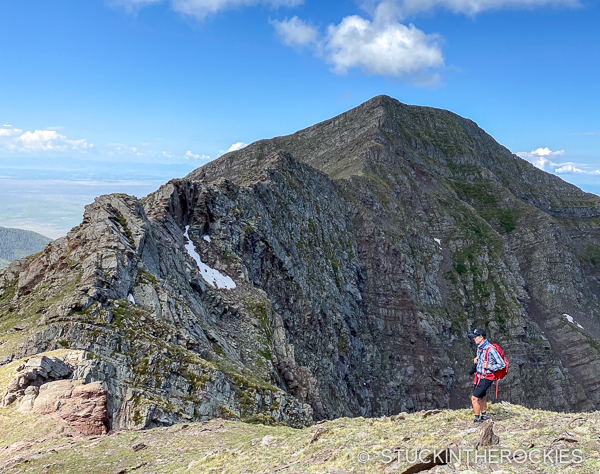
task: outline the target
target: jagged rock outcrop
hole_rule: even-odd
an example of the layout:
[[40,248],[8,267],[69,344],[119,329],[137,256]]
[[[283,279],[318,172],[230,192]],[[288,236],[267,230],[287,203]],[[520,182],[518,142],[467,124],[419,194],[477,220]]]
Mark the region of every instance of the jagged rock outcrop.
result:
[[[286,423],[296,427],[312,423],[312,409],[277,386],[272,367],[273,340],[278,342],[281,362],[293,370],[295,366],[278,329],[267,299],[260,290],[241,284],[232,300],[202,279],[197,264],[186,249],[182,220],[190,217],[178,215],[182,205],[172,185],[156,193],[149,215],[159,220],[152,224],[137,199],[126,196],[103,196],[87,208],[83,223],[65,238],[55,241],[36,259],[13,262],[0,277],[6,284],[2,291],[3,321],[8,328],[9,342],[1,347],[16,359],[61,348],[85,350],[90,356],[74,369],[73,378],[88,383],[103,381],[110,396],[108,410],[111,428],[135,428],[169,424],[183,420],[204,420],[216,417]],[[249,309],[242,309],[245,317],[241,325],[237,307],[242,300]],[[7,405],[17,398],[7,392]],[[27,326],[17,332],[14,323]],[[196,187],[191,186],[182,190],[192,192]]]
[[316,419],[358,415],[375,416],[422,409],[465,406],[471,381],[468,371],[474,350],[465,334],[474,326],[486,326],[491,339],[501,344],[511,362],[509,376],[500,384],[501,397],[515,403],[558,410],[589,410],[600,407],[600,198],[539,170],[502,147],[473,122],[446,111],[405,105],[387,97],[377,97],[345,114],[289,136],[261,141],[222,157],[140,200],[126,195],[103,196],[87,207],[82,224],[34,257],[14,262],[0,273],[0,355],[17,359],[66,346],[93,354],[76,377],[88,383],[103,381],[112,402],[108,409],[111,427],[146,427],[219,416],[303,425]]

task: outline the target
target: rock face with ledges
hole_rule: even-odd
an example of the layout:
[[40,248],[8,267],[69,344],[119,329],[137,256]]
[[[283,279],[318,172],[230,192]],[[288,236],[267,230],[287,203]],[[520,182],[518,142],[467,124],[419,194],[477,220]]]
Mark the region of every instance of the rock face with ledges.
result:
[[[446,111],[405,105],[387,97],[377,97],[342,115],[289,136],[260,141],[218,159],[140,200],[126,195],[102,196],[86,208],[83,222],[64,238],[51,243],[41,255],[12,263],[0,276],[0,356],[8,361],[63,347],[86,351],[91,357],[76,367],[73,377],[89,383],[102,382],[107,390],[110,427],[141,427],[220,417],[304,425],[315,419],[345,416],[376,416],[423,409],[466,406],[472,378],[467,374],[475,350],[465,335],[474,326],[486,326],[491,339],[503,347],[510,361],[510,373],[500,386],[500,396],[514,403],[555,410],[589,410],[600,407],[600,199],[539,170],[502,147],[473,122]],[[205,280],[195,258],[235,283],[235,289],[219,288],[212,279]]]

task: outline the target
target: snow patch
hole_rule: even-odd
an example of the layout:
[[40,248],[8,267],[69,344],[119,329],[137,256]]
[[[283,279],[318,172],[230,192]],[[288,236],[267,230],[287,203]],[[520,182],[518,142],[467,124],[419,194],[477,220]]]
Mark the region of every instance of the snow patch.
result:
[[572,316],[571,318],[571,316],[567,314],[563,314],[563,315],[570,323],[574,323],[574,320]]
[[562,315],[567,319],[569,323],[576,324],[580,329],[584,329],[582,325],[575,321],[573,317],[565,313],[565,314]]
[[185,247],[189,254],[197,263],[200,270],[200,273],[205,281],[210,285],[222,289],[232,289],[236,288],[236,284],[229,276],[221,274],[219,271],[210,267],[201,261],[200,257],[196,251],[193,243],[189,237],[188,230],[189,232],[189,225],[186,227],[184,235],[188,242]]
[[136,304],[134,296],[130,293],[129,293],[127,298],[129,302],[130,301],[134,306]]
[[204,237],[203,235],[203,238],[205,241],[210,243],[211,241],[211,239],[209,235],[205,235]]
[[437,244],[438,244],[440,248],[442,248],[441,243],[441,239],[435,238],[434,237],[434,242],[435,240]]

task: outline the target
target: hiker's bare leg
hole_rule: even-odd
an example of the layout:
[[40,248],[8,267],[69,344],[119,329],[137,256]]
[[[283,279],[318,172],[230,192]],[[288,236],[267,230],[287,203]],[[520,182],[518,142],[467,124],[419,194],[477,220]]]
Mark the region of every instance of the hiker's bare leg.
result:
[[472,396],[472,404],[475,416],[479,416],[480,414],[480,399],[474,396]]
[[479,405],[482,413],[485,413],[487,410],[487,401],[485,396],[479,399]]

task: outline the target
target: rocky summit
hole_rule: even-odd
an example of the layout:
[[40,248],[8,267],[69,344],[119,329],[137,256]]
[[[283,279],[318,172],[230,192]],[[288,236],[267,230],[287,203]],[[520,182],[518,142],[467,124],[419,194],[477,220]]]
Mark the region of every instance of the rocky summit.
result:
[[111,430],[155,427],[220,418],[302,427],[319,420],[346,417],[379,417],[424,410],[468,407],[472,379],[469,373],[475,348],[466,335],[472,327],[487,327],[489,338],[503,347],[511,365],[499,388],[499,399],[530,408],[567,412],[600,410],[600,198],[538,169],[499,144],[473,122],[444,110],[406,105],[381,95],[344,114],[288,136],[260,141],[222,157],[142,198],[116,194],[99,197],[86,208],[83,221],[63,238],[53,241],[41,253],[13,262],[0,272],[0,399],[5,411],[58,418],[82,434],[101,434]]

